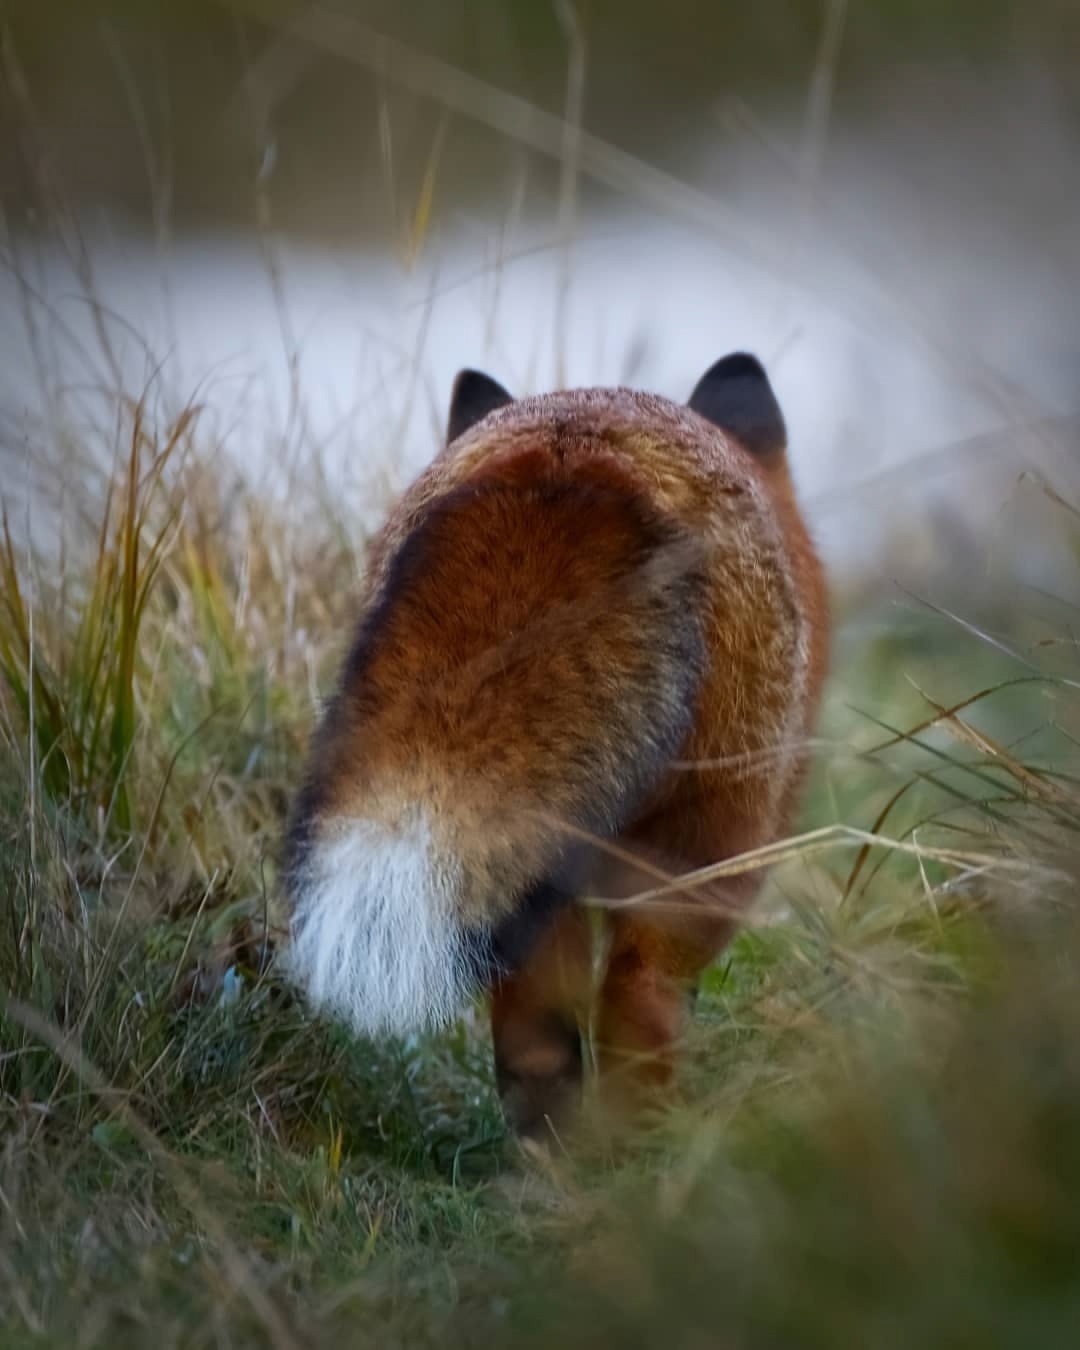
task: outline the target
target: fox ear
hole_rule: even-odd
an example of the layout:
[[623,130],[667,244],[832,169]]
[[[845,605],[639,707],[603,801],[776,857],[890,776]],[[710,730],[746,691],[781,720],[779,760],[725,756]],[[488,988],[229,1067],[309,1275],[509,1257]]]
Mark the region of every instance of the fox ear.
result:
[[763,366],[752,354],[734,353],[716,362],[699,380],[688,402],[689,408],[731,435],[756,457],[766,461],[782,455],[786,449],[787,435],[783,416]]
[[451,394],[447,433],[447,443],[451,442],[491,412],[512,402],[513,398],[503,386],[483,373],[470,369],[463,369],[456,377]]

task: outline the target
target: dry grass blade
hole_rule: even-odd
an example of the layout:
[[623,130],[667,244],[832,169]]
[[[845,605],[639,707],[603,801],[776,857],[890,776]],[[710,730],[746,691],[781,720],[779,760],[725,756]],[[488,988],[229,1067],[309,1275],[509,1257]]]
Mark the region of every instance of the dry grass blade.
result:
[[[899,732],[882,719],[862,711],[860,715],[870,722],[932,757],[945,767],[975,781],[988,791],[979,806],[988,819],[1003,819],[993,810],[992,801],[1002,790],[1001,780],[988,769],[996,768],[994,756],[989,756],[988,761],[975,763],[952,757],[944,751],[910,733]],[[1045,795],[1038,795],[1036,799],[1054,826],[1074,831],[1077,826],[1075,812],[1068,806],[1064,807],[1056,800]],[[1053,848],[1053,839],[1030,823],[1027,826],[1027,842],[1045,849]],[[955,795],[958,800],[974,804],[970,799],[938,778],[938,787]],[[931,726],[941,719],[935,718],[930,721]]]
[[960,743],[969,745],[1003,766],[1012,776],[1035,796],[1059,805],[1075,808],[1080,804],[1075,795],[1060,787],[1053,781],[1022,763],[998,742],[959,717],[956,711],[940,705],[915,684],[920,694],[939,714],[932,724],[942,724]]
[[80,746],[70,744],[65,734],[68,719],[64,703],[57,690],[57,680],[44,652],[37,647],[32,636],[28,609],[6,512],[2,513],[3,548],[0,552],[0,673],[27,727],[33,727],[34,752],[45,775],[43,786],[51,793],[62,798],[70,791],[73,776],[81,775]]
[[136,410],[132,428],[126,499],[122,515],[120,553],[119,629],[117,637],[111,738],[115,817],[118,828],[125,832],[131,828],[131,810],[125,774],[135,736],[135,710],[134,687],[137,636],[136,613],[139,584],[139,461],[142,437],[141,412]]
[[[666,910],[673,904],[671,897],[696,888],[840,848],[877,846],[918,859],[937,862],[956,869],[983,868],[1000,872],[1019,871],[1029,875],[1036,866],[1030,859],[1018,859],[981,851],[937,848],[903,841],[844,824],[833,824],[760,848],[748,851],[725,861],[685,873],[669,884],[623,899],[614,900],[590,897],[590,904],[613,910],[644,907],[664,900]],[[1046,877],[1061,878],[1062,874],[1045,867],[1042,871]]]
[[1052,685],[1056,682],[1053,677],[1042,675],[1032,675],[1001,681],[980,690],[949,706],[939,705],[926,698],[937,710],[934,716],[923,720],[904,731],[898,732],[864,751],[865,756],[874,756],[912,738],[936,726],[943,718],[951,716],[982,702],[1000,692],[1035,685]]
[[[895,807],[915,784],[919,780],[913,779],[900,786],[891,796],[872,824],[870,833],[875,836],[879,835],[886,821]],[[844,887],[841,898],[842,903],[847,901],[851,894],[873,847],[868,841],[859,850]]]
[[1063,509],[1076,521],[1080,523],[1080,506],[1066,498],[1040,475],[1034,474],[1030,470],[1025,472],[1025,476],[1034,477],[1043,493],[1056,505]]
[[[1041,679],[1047,678],[1034,663],[1008,643],[996,637],[970,620],[943,606],[934,603],[901,587],[913,602],[948,620],[989,647],[1015,661],[1032,671]],[[1057,675],[1053,681],[1057,686],[1080,692],[1080,681]]]
[[447,128],[447,119],[445,115],[439,122],[426,163],[422,180],[402,252],[402,260],[406,268],[414,267],[422,252],[430,232],[438,174]]

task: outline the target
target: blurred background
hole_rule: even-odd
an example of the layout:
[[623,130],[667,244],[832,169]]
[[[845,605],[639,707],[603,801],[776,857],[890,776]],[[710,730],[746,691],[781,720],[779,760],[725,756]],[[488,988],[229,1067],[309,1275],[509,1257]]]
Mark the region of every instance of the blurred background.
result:
[[1076,486],[1080,367],[1080,8],[1071,0],[764,0],[756,6],[599,0],[349,0],[317,4],[254,0],[40,0],[6,6],[0,181],[4,238],[0,453],[9,494],[30,476],[46,499],[45,446],[113,416],[108,390],[147,391],[175,410],[194,398],[263,489],[323,471],[364,529],[438,445],[454,371],[480,364],[516,392],[621,380],[682,399],[710,362],[734,347],[754,349],[768,365],[788,417],[796,475],[840,593],[855,596],[892,582],[1000,595],[1003,572],[1050,589],[1065,560],[1044,524],[1047,483],[1066,495]]

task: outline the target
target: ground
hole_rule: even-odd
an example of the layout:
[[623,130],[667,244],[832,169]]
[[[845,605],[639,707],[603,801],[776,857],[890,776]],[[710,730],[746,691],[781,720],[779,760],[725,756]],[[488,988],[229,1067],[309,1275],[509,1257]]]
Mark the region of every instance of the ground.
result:
[[[277,958],[283,924],[274,871],[282,822],[314,708],[348,629],[349,588],[363,551],[323,493],[275,507],[200,450],[195,418],[160,426],[134,415],[111,485],[88,488],[64,544],[36,558],[12,525],[0,563],[0,990],[0,1343],[13,1346],[476,1345],[776,1346],[1072,1346],[1080,1319],[1080,1052],[1076,1044],[1077,671],[1069,605],[1031,598],[1022,616],[985,590],[960,619],[906,594],[842,608],[832,674],[800,827],[744,932],[703,979],[676,1094],[628,1137],[588,1131],[530,1153],[506,1134],[495,1093],[482,1008],[439,1038],[370,1044],[312,1018],[284,983]],[[1076,534],[1072,506],[1049,501],[1054,527]]]

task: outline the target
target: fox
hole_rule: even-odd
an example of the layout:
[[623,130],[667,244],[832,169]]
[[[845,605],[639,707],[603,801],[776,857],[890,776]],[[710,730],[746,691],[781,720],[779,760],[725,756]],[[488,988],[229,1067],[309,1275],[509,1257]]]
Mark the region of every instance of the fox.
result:
[[510,1128],[535,1139],[580,1108],[587,1036],[597,1080],[636,1105],[671,1084],[695,983],[732,938],[761,884],[761,872],[744,871],[692,885],[694,872],[780,839],[790,827],[806,774],[809,742],[827,668],[829,620],[825,573],[794,492],[785,420],[763,365],[749,352],[733,352],[708,368],[685,404],[624,388],[577,388],[516,399],[491,376],[466,368],[453,383],[444,447],[395,504],[373,542],[339,680],[318,721],[287,829],[283,872],[290,917],[289,972],[313,1008],[372,1038],[442,1028],[488,991],[496,1085]]

